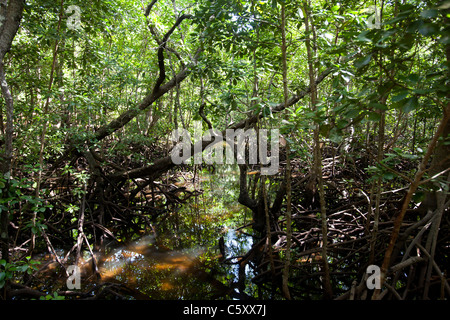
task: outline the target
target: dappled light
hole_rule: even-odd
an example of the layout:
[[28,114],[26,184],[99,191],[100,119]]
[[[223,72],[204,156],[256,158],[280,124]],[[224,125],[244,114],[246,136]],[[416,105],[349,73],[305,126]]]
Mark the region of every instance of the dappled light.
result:
[[[446,0],[329,1],[309,0],[142,0],[88,1],[74,0],[0,0],[0,300],[213,300],[238,301],[299,300],[448,300],[450,296],[449,274],[450,236],[450,2]],[[266,312],[265,306],[228,304],[233,308],[211,309],[190,304],[184,314],[211,316],[217,312]]]

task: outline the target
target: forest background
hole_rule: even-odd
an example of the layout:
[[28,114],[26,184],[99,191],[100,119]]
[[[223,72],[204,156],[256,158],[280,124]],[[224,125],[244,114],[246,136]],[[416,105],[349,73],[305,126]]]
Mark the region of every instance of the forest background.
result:
[[[449,76],[450,50],[450,2],[405,0],[379,1],[305,1],[175,0],[131,1],[127,0],[89,1],[4,0],[0,2],[0,76],[2,95],[0,112],[1,156],[0,283],[3,298],[47,295],[27,284],[39,273],[32,254],[48,251],[64,271],[71,258],[81,262],[83,250],[90,251],[96,271],[95,253],[107,241],[130,242],[140,230],[147,230],[165,218],[166,213],[198,193],[163,183],[180,173],[213,170],[214,166],[187,164],[176,166],[170,157],[172,130],[183,129],[193,132],[193,121],[202,120],[204,129],[280,129],[280,171],[274,176],[260,175],[260,166],[239,165],[236,199],[253,219],[247,230],[259,240],[239,261],[242,266],[258,259],[260,277],[281,298],[291,299],[311,297],[333,299],[445,299],[450,295],[448,280],[449,230],[450,131]],[[380,288],[367,290],[367,266],[380,266]],[[58,258],[54,247],[68,247],[68,254],[62,259]]]

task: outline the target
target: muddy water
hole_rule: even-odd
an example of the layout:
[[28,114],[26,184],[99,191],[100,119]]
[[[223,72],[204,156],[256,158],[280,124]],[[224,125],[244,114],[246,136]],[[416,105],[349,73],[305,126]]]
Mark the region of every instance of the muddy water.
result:
[[[102,281],[118,281],[129,287],[137,290],[152,299],[206,299],[229,298],[239,298],[240,296],[235,288],[238,281],[238,264],[227,264],[221,262],[238,255],[251,246],[251,239],[230,229],[226,233],[224,237],[226,249],[226,256],[224,260],[216,247],[198,246],[182,249],[175,249],[159,248],[156,243],[158,238],[151,236],[145,236],[126,247],[116,250],[105,259],[99,269]],[[210,243],[215,243],[213,239]]]
[[[121,248],[114,250],[105,258],[99,270],[103,281],[115,280],[134,288],[153,299],[198,299],[241,298],[236,287],[239,280],[239,268],[236,257],[242,256],[251,248],[253,241],[250,235],[235,229],[249,221],[244,208],[237,203],[238,193],[238,174],[231,168],[226,168],[213,175],[202,173],[193,185],[188,177],[181,178],[177,185],[183,185],[190,189],[202,190],[203,194],[190,200],[154,226],[154,232],[144,236]],[[225,252],[219,250],[219,238],[223,239]],[[244,295],[253,295],[250,282]],[[251,270],[247,270],[249,277],[251,279]]]
[[[136,236],[135,239],[113,249],[106,248],[103,254],[96,255],[99,277],[95,277],[92,272],[89,252],[85,253],[86,262],[83,267],[82,290],[105,283],[118,283],[139,292],[139,298],[158,299],[241,299],[253,296],[256,289],[249,279],[254,275],[247,265],[245,272],[247,276],[242,279],[242,269],[240,273],[238,259],[251,248],[253,241],[252,236],[244,232],[252,229],[236,229],[250,222],[251,216],[246,209],[237,203],[238,193],[238,175],[234,168],[221,168],[221,171],[214,174],[203,173],[192,183],[191,176],[180,177],[178,185],[186,186],[188,190],[202,190],[202,195],[190,198],[184,205],[173,208],[172,212],[154,223],[152,233]],[[53,284],[48,287],[48,291],[66,290],[64,281],[59,281],[59,285]],[[225,250],[219,250],[219,243],[222,238]],[[60,280],[66,279],[63,275]],[[130,295],[130,299],[136,298]]]

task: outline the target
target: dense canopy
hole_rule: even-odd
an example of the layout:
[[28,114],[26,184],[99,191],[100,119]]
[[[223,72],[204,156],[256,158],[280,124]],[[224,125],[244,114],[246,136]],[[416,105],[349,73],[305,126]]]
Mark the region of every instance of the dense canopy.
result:
[[[0,296],[4,299],[93,299],[375,299],[396,300],[449,299],[449,272],[450,90],[450,1],[386,0],[376,1],[262,0],[157,0],[149,1],[113,0],[6,0],[0,2],[0,142],[1,146],[0,205]],[[65,284],[73,265],[81,271],[81,289]],[[173,159],[182,152],[192,155],[177,162]],[[126,262],[119,270],[114,259]],[[226,139],[231,131],[239,138]],[[225,162],[225,153],[236,161]]]

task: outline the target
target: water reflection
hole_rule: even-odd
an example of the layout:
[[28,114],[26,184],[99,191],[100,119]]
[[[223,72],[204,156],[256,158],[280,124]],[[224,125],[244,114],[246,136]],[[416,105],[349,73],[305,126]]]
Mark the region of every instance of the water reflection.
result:
[[[175,208],[171,214],[164,217],[154,225],[154,233],[140,238],[123,247],[114,250],[105,257],[99,271],[103,281],[117,281],[133,287],[152,299],[205,299],[230,298],[239,299],[247,296],[244,292],[238,293],[239,281],[243,273],[239,269],[239,260],[253,245],[252,236],[235,229],[245,223],[245,210],[237,203],[238,191],[238,175],[232,168],[223,168],[214,175],[203,172],[192,185],[190,180],[183,178],[181,183],[188,188],[196,188],[202,190],[203,194],[192,199],[181,207]],[[224,240],[225,256],[221,255],[219,248],[220,237]]]
[[[131,299],[245,299],[255,295],[256,289],[254,284],[250,281],[254,276],[248,264],[241,265],[241,260],[253,246],[253,237],[245,233],[246,229],[241,227],[250,222],[251,213],[237,203],[239,188],[237,170],[223,166],[213,174],[203,172],[193,177],[185,173],[178,183],[191,190],[202,190],[202,194],[189,199],[187,203],[175,206],[165,215],[158,216],[158,220],[153,222],[151,228],[144,226],[142,230],[151,230],[148,235],[136,234],[130,236],[127,243],[115,242],[96,253],[96,265],[92,263],[90,251],[86,251],[80,264],[82,271],[82,288],[84,292],[94,291],[103,285],[110,283],[123,285],[130,289],[130,294],[124,297]],[[67,276],[57,262],[52,262],[41,256],[41,261],[47,261],[48,272],[42,273],[37,285],[42,290],[50,293],[59,290],[66,290],[65,283]],[[97,266],[97,277],[94,271],[93,265]],[[68,252],[62,251],[60,259]],[[219,245],[222,240],[222,251]]]

